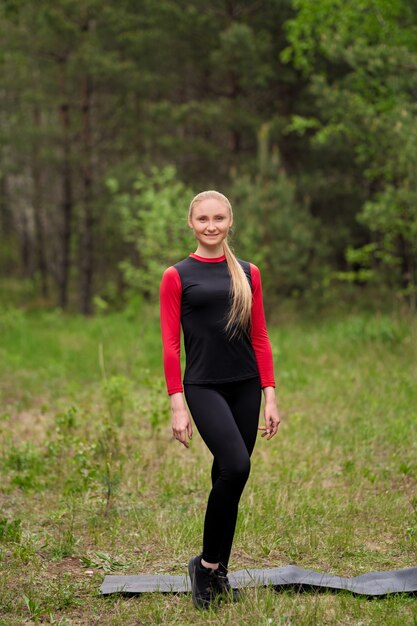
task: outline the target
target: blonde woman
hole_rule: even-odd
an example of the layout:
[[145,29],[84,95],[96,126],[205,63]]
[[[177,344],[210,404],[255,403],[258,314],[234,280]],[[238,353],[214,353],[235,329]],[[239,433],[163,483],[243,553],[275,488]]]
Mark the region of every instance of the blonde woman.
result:
[[[218,191],[210,190],[195,195],[189,207],[188,223],[198,243],[196,251],[164,271],[160,288],[160,313],[165,377],[171,406],[173,436],[187,448],[192,435],[192,425],[187,407],[201,436],[213,455],[211,474],[212,484],[205,515],[202,553],[192,558],[188,565],[194,605],[199,608],[208,608],[217,596],[239,598],[238,590],[231,588],[227,575],[240,498],[250,473],[250,459],[259,429],[268,441],[276,434],[280,421],[275,395],[275,385],[272,353],[265,322],[260,271],[256,265],[236,258],[228,243],[228,234],[234,220],[230,201]],[[180,326],[183,330],[186,361],[184,377],[181,381],[180,350]],[[265,400],[264,416],[265,426],[258,427],[262,389]]]

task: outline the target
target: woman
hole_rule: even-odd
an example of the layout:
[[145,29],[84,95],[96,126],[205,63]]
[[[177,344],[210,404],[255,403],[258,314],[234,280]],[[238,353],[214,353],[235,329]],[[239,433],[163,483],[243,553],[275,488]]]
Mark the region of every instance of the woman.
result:
[[[226,238],[233,223],[232,208],[227,198],[216,190],[200,192],[192,200],[189,208],[188,225],[193,231],[198,243],[196,251],[164,271],[160,288],[160,313],[165,377],[171,405],[173,434],[187,449],[192,435],[192,426],[185,400],[198,430],[214,457],[211,472],[212,486],[205,515],[202,553],[190,560],[188,568],[191,580],[194,606],[207,609],[217,596],[228,594],[235,600],[239,597],[238,590],[232,590],[227,576],[229,559],[236,525],[239,501],[250,472],[250,458],[259,428],[268,441],[276,434],[280,421],[275,398],[275,385],[272,354],[265,323],[260,272],[254,264],[235,258]],[[184,378],[181,382],[180,349],[180,325],[183,329],[186,360]],[[258,427],[262,388],[265,400],[265,426]]]

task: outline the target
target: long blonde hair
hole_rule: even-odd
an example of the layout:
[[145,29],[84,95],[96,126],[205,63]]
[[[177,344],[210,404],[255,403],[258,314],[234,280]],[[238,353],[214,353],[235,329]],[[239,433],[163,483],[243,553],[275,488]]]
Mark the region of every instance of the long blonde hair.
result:
[[[226,236],[223,242],[223,247],[228,269],[231,279],[230,290],[231,304],[225,328],[226,332],[230,334],[230,338],[249,330],[251,322],[252,292],[250,285],[241,265],[236,258]],[[215,199],[224,203],[228,208],[230,213],[230,217],[233,218],[233,212],[231,204],[227,197],[218,191],[212,190],[208,190],[198,193],[192,200],[189,207],[188,218],[191,218],[194,206],[200,202],[207,199]]]

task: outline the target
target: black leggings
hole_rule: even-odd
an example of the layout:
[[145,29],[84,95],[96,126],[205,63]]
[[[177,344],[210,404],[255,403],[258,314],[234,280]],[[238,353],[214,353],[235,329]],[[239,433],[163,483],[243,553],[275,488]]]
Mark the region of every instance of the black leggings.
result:
[[246,380],[224,383],[198,385],[192,384],[184,384],[184,392],[191,415],[202,438],[214,456],[211,473],[212,487],[209,495],[204,524],[202,558],[211,563],[220,562],[227,568],[234,536],[240,498],[250,473],[250,459],[256,440],[261,400],[261,386],[259,377]]

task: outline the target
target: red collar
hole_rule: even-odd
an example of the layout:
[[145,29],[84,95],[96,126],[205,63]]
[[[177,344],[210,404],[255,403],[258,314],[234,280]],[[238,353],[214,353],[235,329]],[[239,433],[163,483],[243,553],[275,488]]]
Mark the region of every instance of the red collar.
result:
[[224,254],[218,257],[208,258],[210,257],[203,257],[194,253],[190,253],[189,256],[199,261],[206,262],[220,262],[225,260],[226,258]]

